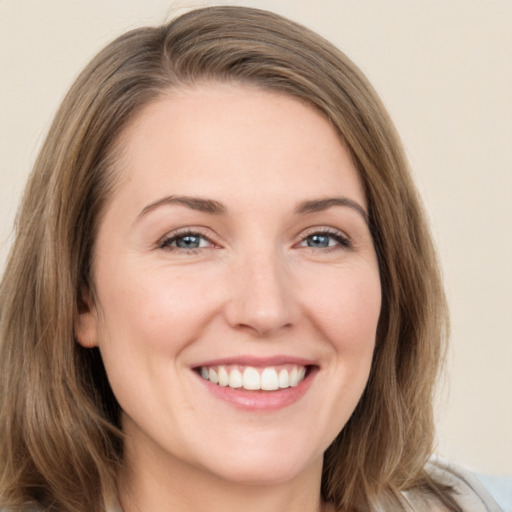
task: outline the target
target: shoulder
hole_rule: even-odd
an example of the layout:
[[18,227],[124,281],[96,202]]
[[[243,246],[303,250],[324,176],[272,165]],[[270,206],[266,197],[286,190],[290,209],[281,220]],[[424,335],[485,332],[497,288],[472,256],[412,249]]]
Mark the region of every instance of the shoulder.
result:
[[466,470],[439,458],[434,458],[429,463],[426,468],[431,477],[440,483],[445,485],[453,490],[453,496],[464,512],[505,512],[495,500],[477,477],[472,473]]

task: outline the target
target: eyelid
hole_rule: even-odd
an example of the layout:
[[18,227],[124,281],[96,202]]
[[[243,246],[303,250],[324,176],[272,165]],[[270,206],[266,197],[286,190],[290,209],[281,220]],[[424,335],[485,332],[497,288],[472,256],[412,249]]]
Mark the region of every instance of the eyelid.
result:
[[[190,252],[210,248],[220,247],[208,230],[199,226],[191,226],[177,229],[166,234],[157,241],[157,247],[161,249],[166,249]],[[340,249],[338,248],[348,249],[352,248],[353,243],[348,235],[342,230],[328,226],[313,226],[303,231],[297,236],[298,240],[294,245],[295,247],[299,246],[310,236],[317,234],[329,236],[337,240],[338,244],[325,248],[318,248],[310,247],[310,249],[322,251]],[[209,242],[209,247],[201,247],[187,249],[169,245],[174,241],[187,235],[200,237]]]
[[171,246],[167,244],[169,244],[179,238],[184,237],[188,235],[197,236],[202,238],[208,241],[211,247],[218,247],[218,245],[213,239],[211,235],[205,233],[206,230],[204,228],[192,226],[193,227],[186,227],[177,229],[168,233],[158,240],[157,244],[158,248],[163,249],[167,249],[182,250],[189,252],[196,250],[205,249],[205,247],[187,249],[176,247]]
[[[331,227],[327,226],[314,226],[304,231],[299,235],[300,239],[296,244],[300,244],[303,242],[309,237],[313,235],[318,234],[330,236],[334,238],[339,242],[339,246],[332,246],[329,248],[319,249],[326,252],[326,249],[335,249],[340,247],[343,248],[348,249],[352,248],[353,243],[350,237],[343,231],[336,228]],[[315,250],[317,249],[311,248]]]

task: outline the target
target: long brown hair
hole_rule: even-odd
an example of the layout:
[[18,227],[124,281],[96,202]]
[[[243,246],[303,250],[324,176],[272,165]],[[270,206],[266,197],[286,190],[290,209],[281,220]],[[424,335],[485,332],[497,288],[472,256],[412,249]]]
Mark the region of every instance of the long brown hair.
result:
[[369,382],[356,411],[325,454],[321,496],[340,510],[370,512],[383,505],[403,511],[402,490],[419,490],[436,494],[450,510],[458,510],[449,493],[430,479],[423,469],[433,449],[432,392],[442,354],[446,323],[446,307],[437,264],[426,221],[394,126],[373,89],[357,67],[341,52],[310,30],[269,12],[240,7],[213,7],[190,12],[161,27],[135,29],[109,44],[82,72],[61,105],[31,174],[17,221],[17,232],[0,290],[0,504],[14,509],[30,502],[63,512],[103,512],[115,498],[115,480],[122,458],[122,433],[119,427],[119,407],[111,392],[98,351],[81,348],[74,340],[73,327],[78,310],[80,289],[93,286],[91,279],[95,235],[106,201],[115,191],[116,143],[124,127],[142,108],[172,87],[211,81],[246,83],[293,96],[311,105],[329,119],[351,153],[366,193],[372,234],[379,261],[383,296],[376,348]]

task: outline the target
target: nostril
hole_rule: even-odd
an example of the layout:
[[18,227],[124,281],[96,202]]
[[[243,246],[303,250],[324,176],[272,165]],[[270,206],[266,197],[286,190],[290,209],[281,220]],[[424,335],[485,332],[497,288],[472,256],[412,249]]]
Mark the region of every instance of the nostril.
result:
[[268,260],[268,254],[260,259],[254,257],[243,262],[237,270],[237,279],[231,280],[229,292],[231,294],[230,298],[225,304],[226,318],[231,326],[262,337],[282,329],[288,329],[294,324],[297,317],[296,297],[289,291],[294,287],[288,286],[286,272],[279,269],[276,261],[268,261],[264,264],[263,260]]

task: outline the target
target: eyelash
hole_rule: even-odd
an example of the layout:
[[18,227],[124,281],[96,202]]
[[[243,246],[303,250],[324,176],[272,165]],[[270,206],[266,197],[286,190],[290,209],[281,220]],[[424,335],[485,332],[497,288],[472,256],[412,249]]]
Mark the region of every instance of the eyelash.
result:
[[[187,229],[183,229],[165,237],[158,243],[158,248],[173,251],[182,251],[188,254],[194,254],[205,248],[215,247],[215,243],[207,236],[199,231]],[[302,237],[300,241],[296,246],[305,247],[314,250],[320,250],[323,252],[329,252],[341,249],[352,249],[352,244],[348,237],[337,230],[324,228],[320,229],[317,228],[305,233]],[[324,236],[335,240],[338,243],[323,248],[303,246],[307,239],[315,235]],[[188,248],[178,247],[172,244],[186,237],[197,237],[208,242],[209,247],[200,247]]]
[[324,252],[329,252],[337,250],[343,249],[347,250],[352,248],[352,244],[349,238],[341,232],[337,230],[333,229],[325,228],[317,228],[309,231],[304,234],[299,244],[302,244],[307,241],[307,239],[315,235],[325,236],[333,239],[338,243],[321,249],[312,247],[306,247],[314,250],[316,249],[321,250]]
[[215,246],[214,242],[207,236],[199,231],[187,229],[183,229],[183,230],[176,232],[164,237],[158,244],[159,248],[172,251],[182,251],[189,254],[195,254],[206,247],[184,248],[171,245],[176,242],[180,239],[187,237],[197,237],[208,242],[211,246]]

